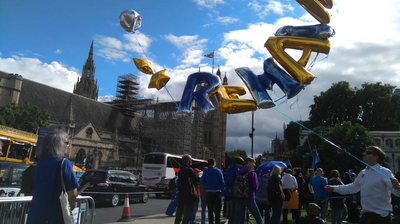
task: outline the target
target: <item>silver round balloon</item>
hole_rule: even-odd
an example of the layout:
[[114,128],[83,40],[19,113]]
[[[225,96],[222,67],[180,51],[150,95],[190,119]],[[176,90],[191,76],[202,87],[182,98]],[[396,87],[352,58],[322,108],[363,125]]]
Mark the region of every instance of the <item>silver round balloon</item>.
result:
[[141,18],[139,14],[135,11],[131,9],[130,9],[122,12],[119,17],[120,24],[123,29],[128,32],[133,32],[137,30],[141,27]]

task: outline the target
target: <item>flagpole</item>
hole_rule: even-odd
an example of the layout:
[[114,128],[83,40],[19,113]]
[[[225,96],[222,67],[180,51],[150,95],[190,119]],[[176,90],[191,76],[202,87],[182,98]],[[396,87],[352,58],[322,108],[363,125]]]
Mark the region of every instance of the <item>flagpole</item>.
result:
[[213,58],[212,69],[212,73],[213,75],[214,65],[214,59],[215,57],[214,52],[214,48],[213,50]]

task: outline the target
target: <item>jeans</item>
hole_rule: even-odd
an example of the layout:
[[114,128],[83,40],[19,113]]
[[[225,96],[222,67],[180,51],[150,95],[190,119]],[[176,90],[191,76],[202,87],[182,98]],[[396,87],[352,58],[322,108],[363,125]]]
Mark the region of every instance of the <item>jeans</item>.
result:
[[254,199],[236,199],[236,213],[235,224],[241,224],[245,223],[247,216],[247,208],[249,211],[253,216],[257,224],[264,224],[259,210]]
[[206,200],[201,200],[201,209],[202,207],[201,216],[201,224],[206,224],[206,214],[207,204]]
[[[299,222],[299,216],[300,218],[299,213],[300,211],[297,209],[291,209],[292,217],[293,220],[295,220],[295,223],[298,224]],[[281,223],[286,224],[288,223],[287,217],[288,215],[288,209],[283,209],[283,222]]]
[[194,204],[192,215],[190,222],[191,224],[195,224],[196,222],[196,214],[198,210],[199,201],[195,201]]
[[228,203],[229,207],[228,206],[229,211],[228,209],[229,219],[228,224],[234,224],[236,208],[236,199],[233,197],[229,198],[226,199],[228,199]]
[[[221,199],[220,192],[207,192],[207,196],[208,214],[209,224],[219,223],[220,221],[220,217],[222,205],[222,201]],[[214,212],[215,214],[215,219],[214,216]]]
[[283,205],[283,199],[279,199],[281,200],[276,200],[272,201],[272,216],[270,220],[270,224],[280,224],[280,218],[282,213]]
[[344,209],[340,208],[338,209],[332,209],[331,212],[331,218],[332,224],[341,224],[342,218],[342,210]]
[[[182,222],[182,224],[189,224],[192,215],[194,204],[194,202],[187,202],[183,200],[178,200],[178,204],[176,212],[175,222],[173,223],[177,224],[180,224]],[[182,220],[182,216],[183,216],[183,220]]]
[[270,216],[271,204],[265,204],[257,203],[257,207],[258,206],[262,219],[265,215],[265,224],[269,224],[270,220]]

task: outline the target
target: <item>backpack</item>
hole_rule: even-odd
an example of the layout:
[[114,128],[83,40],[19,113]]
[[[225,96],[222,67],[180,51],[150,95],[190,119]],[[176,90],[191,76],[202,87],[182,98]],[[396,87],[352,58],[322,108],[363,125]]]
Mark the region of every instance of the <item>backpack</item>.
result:
[[243,173],[237,176],[236,177],[233,186],[233,193],[234,197],[243,199],[246,198],[246,199],[248,198],[250,189],[249,182],[248,174],[253,171],[250,170],[248,171]]

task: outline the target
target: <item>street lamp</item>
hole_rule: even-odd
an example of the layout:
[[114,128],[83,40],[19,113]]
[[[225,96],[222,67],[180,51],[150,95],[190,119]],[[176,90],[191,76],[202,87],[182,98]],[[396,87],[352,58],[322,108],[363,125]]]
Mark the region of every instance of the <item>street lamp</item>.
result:
[[252,130],[250,134],[249,132],[249,136],[251,139],[251,157],[254,158],[253,155],[253,147],[254,131],[255,131],[254,126],[254,111],[252,111]]

